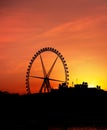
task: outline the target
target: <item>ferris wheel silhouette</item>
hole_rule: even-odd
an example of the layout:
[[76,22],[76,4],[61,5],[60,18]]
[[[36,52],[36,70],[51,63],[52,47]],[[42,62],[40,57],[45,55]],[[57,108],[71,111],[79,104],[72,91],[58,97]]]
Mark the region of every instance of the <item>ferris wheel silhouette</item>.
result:
[[[41,80],[41,86],[40,84],[39,89],[37,93],[51,92],[52,88],[51,83],[53,81],[59,83],[61,82],[66,84],[67,86],[69,83],[69,73],[67,65],[65,60],[62,54],[57,50],[51,47],[47,47],[43,48],[36,52],[30,61],[27,69],[26,76],[26,90],[27,94],[31,94],[32,92],[31,87],[35,85],[32,85],[31,80],[32,79],[36,79]],[[55,75],[58,75],[63,72],[64,73],[63,76],[63,80],[58,78],[56,78],[57,76],[55,78],[51,78],[51,75],[56,65],[57,68],[56,71],[57,74]],[[49,65],[49,69],[48,72],[46,68],[47,66],[49,61],[52,61],[51,65]],[[40,74],[39,70],[40,66],[42,69],[40,70],[42,73],[43,76],[39,76],[41,73]],[[38,65],[34,62],[36,62],[36,60],[38,64],[39,62],[38,68],[35,66],[37,66]],[[64,70],[60,70],[62,71],[60,72],[57,71],[61,69],[62,69]],[[53,55],[54,53],[54,58],[52,57]],[[60,66],[62,65],[63,67],[61,68]],[[37,73],[35,70],[37,69]],[[37,84],[38,83],[36,83],[35,88]],[[45,54],[46,52],[47,54],[47,55]],[[36,64],[34,65],[33,65],[34,63]],[[45,63],[44,61],[45,58]],[[59,59],[59,63],[58,61]]]

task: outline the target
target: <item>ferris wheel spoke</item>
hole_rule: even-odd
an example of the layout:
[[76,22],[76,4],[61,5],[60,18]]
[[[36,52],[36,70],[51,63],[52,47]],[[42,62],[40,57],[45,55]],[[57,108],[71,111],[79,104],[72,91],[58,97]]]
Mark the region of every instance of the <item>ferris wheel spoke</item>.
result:
[[42,58],[41,54],[40,56],[41,61],[43,72],[45,78],[46,75],[46,71]]
[[34,78],[44,79],[44,77],[34,76],[28,76]]
[[49,80],[60,82],[66,82],[64,81],[55,79],[49,78]]
[[53,69],[58,58],[58,56],[57,56],[50,69],[47,75],[47,77],[49,77]]

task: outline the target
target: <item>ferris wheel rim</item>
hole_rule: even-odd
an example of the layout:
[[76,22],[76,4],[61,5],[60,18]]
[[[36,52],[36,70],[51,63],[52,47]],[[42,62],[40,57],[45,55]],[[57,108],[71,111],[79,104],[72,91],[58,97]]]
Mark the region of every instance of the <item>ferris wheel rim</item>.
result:
[[67,86],[69,83],[69,73],[67,65],[65,59],[61,53],[56,49],[52,47],[45,47],[37,51],[31,59],[28,66],[26,74],[26,90],[27,94],[31,94],[30,85],[29,81],[30,75],[30,71],[32,67],[32,65],[36,58],[42,53],[48,51],[55,53],[60,59],[63,65],[64,69],[65,77],[65,82]]

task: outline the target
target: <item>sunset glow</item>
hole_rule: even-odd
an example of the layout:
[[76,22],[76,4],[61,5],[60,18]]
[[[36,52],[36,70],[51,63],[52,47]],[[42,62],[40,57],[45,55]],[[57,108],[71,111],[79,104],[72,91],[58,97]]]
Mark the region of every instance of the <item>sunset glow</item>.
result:
[[[76,1],[70,0],[2,0],[0,3],[0,71],[1,69],[0,84],[1,82],[0,89],[2,91],[7,91],[11,93],[19,93],[21,94],[26,93],[25,83],[26,73],[27,67],[33,55],[40,49],[44,47],[52,47],[57,49],[64,57],[67,63],[69,70],[70,78],[69,85],[72,86],[72,82],[77,83],[81,83],[84,81],[88,82],[89,86],[92,85],[97,86],[95,85],[100,85],[102,89],[107,90],[107,81],[106,77],[107,73],[107,29],[107,0],[74,0]],[[63,74],[61,72],[59,76]],[[54,76],[57,74],[55,72]],[[47,60],[50,61],[51,59]]]

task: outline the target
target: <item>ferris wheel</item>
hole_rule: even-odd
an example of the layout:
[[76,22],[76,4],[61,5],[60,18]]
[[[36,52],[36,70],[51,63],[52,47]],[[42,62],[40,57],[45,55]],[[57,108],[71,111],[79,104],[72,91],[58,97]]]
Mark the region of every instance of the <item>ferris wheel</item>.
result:
[[[51,82],[55,82],[53,84],[53,87],[57,81],[57,87],[60,82],[65,83],[67,86],[69,83],[69,73],[67,65],[65,60],[62,54],[57,50],[51,47],[45,47],[36,52],[30,61],[27,69],[26,76],[26,90],[27,94],[31,94],[33,89],[33,93],[36,90],[36,93],[51,92],[52,87]],[[37,87],[38,89],[39,90],[34,89]],[[38,83],[41,82],[40,84]]]

